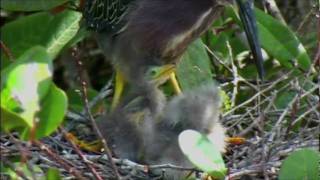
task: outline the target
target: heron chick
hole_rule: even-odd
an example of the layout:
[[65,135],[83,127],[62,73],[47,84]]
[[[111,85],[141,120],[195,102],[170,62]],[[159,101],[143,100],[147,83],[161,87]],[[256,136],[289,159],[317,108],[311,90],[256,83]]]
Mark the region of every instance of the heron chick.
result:
[[[226,143],[225,142],[225,130],[219,121],[219,117],[220,101],[218,88],[213,85],[205,85],[189,91],[186,91],[182,94],[175,97],[167,103],[162,112],[155,117],[146,109],[142,116],[139,116],[131,110],[125,109],[117,109],[105,119],[99,121],[99,126],[104,135],[107,137],[116,156],[120,158],[129,159],[134,161],[151,165],[160,164],[165,164],[169,163],[174,165],[186,167],[192,167],[192,165],[183,154],[179,147],[178,140],[178,135],[183,131],[187,129],[192,129],[207,135],[210,141],[218,148],[220,152],[225,152]],[[169,169],[167,173],[174,179],[183,177],[183,173]]]

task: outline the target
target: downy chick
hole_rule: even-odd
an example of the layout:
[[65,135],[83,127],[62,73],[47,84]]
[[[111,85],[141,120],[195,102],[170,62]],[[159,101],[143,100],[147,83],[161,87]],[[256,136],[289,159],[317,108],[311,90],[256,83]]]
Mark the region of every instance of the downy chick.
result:
[[[192,129],[208,135],[209,139],[218,147],[221,152],[225,152],[225,131],[218,119],[219,115],[220,101],[218,89],[215,85],[205,85],[193,90],[187,91],[180,95],[173,98],[156,118],[146,109],[143,115],[139,117],[126,109],[119,109],[109,116],[107,120],[100,121],[99,126],[108,139],[113,150],[118,157],[132,160],[138,162],[151,165],[160,164],[165,164],[169,163],[174,165],[186,167],[192,167],[192,165],[183,154],[178,145],[178,136],[183,130]],[[179,179],[183,176],[182,172],[171,170],[166,171],[171,179]]]

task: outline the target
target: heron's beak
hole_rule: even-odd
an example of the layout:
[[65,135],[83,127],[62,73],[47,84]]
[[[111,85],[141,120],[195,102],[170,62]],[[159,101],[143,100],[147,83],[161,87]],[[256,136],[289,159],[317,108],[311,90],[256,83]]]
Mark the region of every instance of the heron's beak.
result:
[[256,64],[259,75],[260,78],[263,79],[265,73],[264,71],[263,64],[263,60],[261,48],[258,36],[258,33],[256,21],[253,9],[253,4],[252,0],[236,0],[237,3],[239,7],[239,12],[240,18],[243,24],[243,25],[248,41],[251,51],[255,60],[255,64]]

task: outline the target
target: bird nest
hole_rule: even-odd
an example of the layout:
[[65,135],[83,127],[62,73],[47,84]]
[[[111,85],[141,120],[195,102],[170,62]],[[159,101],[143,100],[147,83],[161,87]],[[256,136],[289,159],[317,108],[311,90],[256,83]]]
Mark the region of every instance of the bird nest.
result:
[[[228,170],[227,179],[239,179],[242,177],[250,177],[253,179],[277,179],[283,160],[292,152],[302,148],[319,149],[319,123],[320,125],[319,85],[313,82],[307,78],[299,77],[292,78],[289,73],[272,82],[267,82],[262,85],[254,85],[248,82],[250,86],[256,89],[256,93],[248,99],[243,101],[238,105],[233,106],[222,114],[221,122],[227,127],[227,132],[229,136],[238,136],[245,137],[246,141],[239,145],[229,145],[226,153],[224,157]],[[33,177],[39,177],[44,176],[44,172],[53,167],[59,170],[63,179],[111,179],[115,178],[112,166],[106,155],[102,154],[85,151],[75,146],[68,140],[64,129],[60,129],[60,131],[39,141],[25,142],[17,139],[15,134],[1,134],[1,154],[2,162],[10,166],[19,173],[18,165],[13,163],[9,159],[20,156],[22,160],[27,162],[27,168],[34,170]],[[121,175],[129,179],[160,179],[162,175],[155,175],[150,173],[150,170],[157,169],[175,169],[179,171],[189,170],[183,167],[179,167],[169,164],[162,164],[149,166],[138,164],[129,160],[113,159],[113,162]],[[277,104],[276,100],[283,92],[293,92],[291,97],[283,108]],[[68,130],[80,121],[79,120],[87,118],[84,116],[78,116],[69,112],[67,116],[72,122],[64,127]],[[104,98],[109,91],[108,85],[96,98]],[[237,91],[233,91],[230,97],[236,96]],[[38,166],[42,171],[36,171],[33,167]],[[2,173],[1,177],[5,179],[6,175]],[[290,83],[282,83],[291,79]],[[222,89],[227,86],[222,85]],[[88,131],[89,135],[93,131]]]

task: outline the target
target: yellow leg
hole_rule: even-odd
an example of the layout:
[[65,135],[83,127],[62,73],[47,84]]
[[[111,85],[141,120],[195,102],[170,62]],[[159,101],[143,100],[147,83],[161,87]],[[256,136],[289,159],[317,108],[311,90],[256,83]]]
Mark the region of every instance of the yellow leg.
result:
[[116,106],[117,106],[120,100],[121,96],[123,92],[124,86],[125,83],[124,78],[120,71],[118,70],[116,70],[115,84],[113,100],[112,101],[111,110],[114,110]]
[[84,149],[91,152],[101,152],[102,147],[102,143],[100,141],[88,142],[87,142],[80,140],[75,136],[71,133],[67,133],[67,137],[65,138],[67,138],[71,141],[76,145],[82,149]]
[[175,72],[172,72],[170,75],[170,81],[173,86],[174,90],[176,94],[181,94],[182,92],[176,77]]
[[226,140],[226,142],[231,143],[229,144],[239,145],[244,144],[246,141],[246,139],[242,137],[228,137]]
[[175,74],[175,65],[171,64],[169,64],[159,67],[153,67],[152,70],[153,74],[151,77],[147,77],[147,79],[152,79],[153,82],[157,87],[161,85],[167,81],[169,79],[171,84],[173,85],[174,90],[176,94],[180,94],[182,92],[181,90]]

